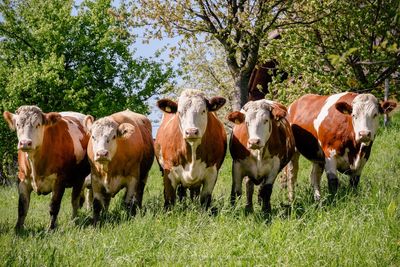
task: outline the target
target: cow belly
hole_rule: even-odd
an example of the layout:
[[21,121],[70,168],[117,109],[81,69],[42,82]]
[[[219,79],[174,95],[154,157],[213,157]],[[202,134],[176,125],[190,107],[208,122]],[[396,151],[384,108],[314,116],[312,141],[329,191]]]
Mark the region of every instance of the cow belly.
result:
[[42,178],[40,177],[35,177],[35,178],[31,180],[33,190],[37,193],[40,194],[47,194],[51,192],[52,192],[54,184],[57,178],[57,173],[56,175],[55,173],[48,176]]
[[[256,180],[260,181],[267,177],[275,178],[275,176],[279,171],[280,165],[280,161],[279,157],[275,156],[274,157],[260,160],[252,156],[251,156],[237,162],[241,165],[241,171],[242,169],[243,176],[247,176],[251,177]],[[266,181],[269,182],[274,182],[272,181]]]
[[169,177],[175,187],[180,183],[186,187],[198,186],[202,184],[206,178],[213,178],[216,176],[217,172],[216,166],[207,167],[206,163],[199,160],[195,160],[193,164],[189,163],[184,166],[181,165],[172,167],[170,172]]

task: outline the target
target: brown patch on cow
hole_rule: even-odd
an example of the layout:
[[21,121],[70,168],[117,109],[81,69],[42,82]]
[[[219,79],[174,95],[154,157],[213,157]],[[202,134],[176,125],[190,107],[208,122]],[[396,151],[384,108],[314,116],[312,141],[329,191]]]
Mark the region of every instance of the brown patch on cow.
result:
[[[191,147],[184,139],[179,128],[179,119],[177,115],[165,113],[163,117],[162,122],[156,136],[155,147],[156,154],[158,159],[162,159],[162,165],[163,169],[169,170],[174,166],[184,166],[189,162],[191,162]],[[217,169],[219,169],[224,159],[226,151],[226,135],[223,124],[219,121],[214,113],[208,111],[208,118],[207,127],[200,144],[197,149],[196,154],[197,158],[206,163],[207,167],[217,164]]]

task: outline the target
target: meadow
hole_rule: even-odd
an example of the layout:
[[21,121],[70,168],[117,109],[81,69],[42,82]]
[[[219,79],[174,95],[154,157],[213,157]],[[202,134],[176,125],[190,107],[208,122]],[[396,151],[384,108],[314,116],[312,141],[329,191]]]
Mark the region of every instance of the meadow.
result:
[[49,220],[48,208],[50,196],[38,196],[33,193],[24,232],[14,233],[14,226],[16,221],[18,197],[16,186],[0,188],[0,266],[126,266],[141,265],[182,266],[226,265],[293,266],[400,266],[400,113],[396,113],[389,128],[381,128],[374,144],[371,157],[364,169],[358,190],[354,191],[349,189],[347,176],[340,175],[341,185],[338,194],[332,202],[327,200],[327,182],[324,174],[322,181],[322,193],[324,197],[320,203],[314,203],[309,180],[310,164],[303,159],[300,163],[300,169],[296,200],[291,206],[288,202],[286,189],[282,189],[277,179],[272,196],[272,214],[269,220],[261,216],[260,207],[256,202],[254,214],[245,214],[244,209],[245,202],[242,198],[234,208],[229,201],[231,182],[231,160],[229,152],[221,171],[213,195],[214,212],[204,211],[199,204],[188,200],[177,204],[171,211],[165,212],[163,208],[163,193],[162,179],[158,167],[154,163],[144,194],[144,209],[134,218],[127,217],[121,205],[122,192],[112,200],[109,212],[104,218],[101,227],[93,227],[90,223],[91,211],[84,208],[80,210],[79,217],[75,222],[71,221],[70,189],[65,192],[59,217],[57,230],[50,232],[46,230]]

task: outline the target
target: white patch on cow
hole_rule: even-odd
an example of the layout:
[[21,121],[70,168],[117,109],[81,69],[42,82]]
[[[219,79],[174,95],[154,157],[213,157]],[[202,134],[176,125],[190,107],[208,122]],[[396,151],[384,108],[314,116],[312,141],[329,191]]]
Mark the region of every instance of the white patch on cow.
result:
[[54,173],[46,177],[38,177],[36,174],[32,173],[32,182],[31,180],[32,187],[35,192],[39,194],[45,194],[51,192],[52,192],[54,184],[57,179],[57,175],[58,174]]
[[101,177],[94,177],[95,182],[99,183],[100,184],[104,187],[105,191],[113,197],[124,187],[127,186],[128,182],[136,178],[134,178],[130,176],[124,176],[118,175],[110,177],[107,175],[105,175]]
[[196,160],[193,162],[188,163],[184,166],[181,165],[172,167],[168,177],[171,181],[174,188],[181,182],[183,186],[188,187],[201,185],[207,179],[214,179],[217,175],[217,170],[216,165],[210,166],[212,167],[207,167],[206,163],[200,160]]
[[195,138],[201,138],[205,132],[207,127],[208,111],[209,113],[206,103],[206,99],[204,93],[200,91],[196,90],[184,90],[180,96],[178,102],[178,110],[177,114],[179,118],[179,124],[182,135],[185,139],[188,138],[190,139]]
[[69,111],[65,111],[63,112],[59,112],[59,114],[63,117],[67,116],[76,118],[77,119],[81,122],[82,126],[83,124],[84,118],[87,116],[81,113]]
[[67,119],[63,118],[66,122],[68,126],[68,131],[70,135],[73,142],[74,149],[74,153],[77,163],[78,163],[85,157],[86,153],[86,151],[82,146],[80,141],[85,137],[79,128],[79,127],[75,122]]
[[320,126],[327,116],[328,116],[329,110],[341,97],[349,93],[345,92],[344,93],[336,94],[328,97],[326,100],[317,117],[313,122],[314,128],[318,135],[318,133]]
[[[355,135],[356,142],[361,143],[368,145],[373,141],[377,131],[379,124],[378,113],[379,115],[378,102],[376,97],[371,94],[360,94],[355,97],[352,102],[352,116],[353,128]],[[369,133],[370,135],[369,137],[363,136],[359,133]]]
[[241,171],[244,176],[248,176],[252,177],[257,180],[266,177],[265,183],[273,183],[279,170],[280,164],[280,160],[278,156],[271,157],[267,152],[261,157],[262,152],[258,153],[260,154],[251,153],[249,157],[238,161],[241,167]]

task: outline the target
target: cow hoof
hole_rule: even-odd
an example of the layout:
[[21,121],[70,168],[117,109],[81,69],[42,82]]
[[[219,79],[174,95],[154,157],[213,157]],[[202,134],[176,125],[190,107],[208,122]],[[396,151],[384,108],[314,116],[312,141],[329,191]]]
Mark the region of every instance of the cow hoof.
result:
[[245,214],[246,216],[254,212],[253,206],[246,206],[245,209]]

